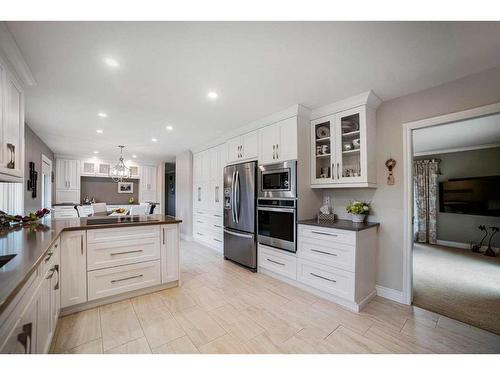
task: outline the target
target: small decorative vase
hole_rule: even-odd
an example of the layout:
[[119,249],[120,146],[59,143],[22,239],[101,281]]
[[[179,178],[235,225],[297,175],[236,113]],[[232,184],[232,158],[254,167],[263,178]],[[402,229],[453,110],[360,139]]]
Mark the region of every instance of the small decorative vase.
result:
[[351,218],[352,222],[357,223],[363,223],[365,221],[366,215],[367,214],[351,214]]

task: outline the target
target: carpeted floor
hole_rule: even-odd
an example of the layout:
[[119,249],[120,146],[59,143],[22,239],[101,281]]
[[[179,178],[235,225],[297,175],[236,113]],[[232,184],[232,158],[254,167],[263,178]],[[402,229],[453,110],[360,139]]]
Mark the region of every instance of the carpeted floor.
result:
[[414,305],[495,333],[500,335],[500,257],[492,258],[473,253],[468,250],[425,244],[415,244],[413,252],[413,269]]

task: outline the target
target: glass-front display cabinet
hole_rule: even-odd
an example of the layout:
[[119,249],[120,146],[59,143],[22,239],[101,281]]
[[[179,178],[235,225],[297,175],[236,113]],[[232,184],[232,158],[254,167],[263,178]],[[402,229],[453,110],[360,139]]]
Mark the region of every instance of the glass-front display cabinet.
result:
[[330,114],[311,121],[311,187],[327,187],[331,188],[342,187],[376,187],[376,164],[375,145],[376,141],[375,124],[375,110],[364,105]]

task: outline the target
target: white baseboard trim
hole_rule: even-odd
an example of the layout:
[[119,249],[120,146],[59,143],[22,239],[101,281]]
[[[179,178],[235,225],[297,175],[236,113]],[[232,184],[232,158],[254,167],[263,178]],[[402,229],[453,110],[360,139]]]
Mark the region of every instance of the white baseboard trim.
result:
[[399,303],[404,303],[403,293],[404,292],[393,289],[377,285],[376,286],[377,295],[384,298],[392,300]]
[[441,240],[437,240],[436,243],[438,245],[450,247],[453,247],[463,249],[469,249],[470,247],[470,245],[469,244],[451,241]]

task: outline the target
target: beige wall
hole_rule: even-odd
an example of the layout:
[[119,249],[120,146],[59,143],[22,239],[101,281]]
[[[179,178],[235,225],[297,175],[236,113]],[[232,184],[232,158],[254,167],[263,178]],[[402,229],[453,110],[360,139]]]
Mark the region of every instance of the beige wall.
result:
[[192,155],[191,151],[187,151],[176,156],[175,168],[176,174],[176,196],[175,200],[176,208],[176,217],[184,221],[180,226],[181,235],[185,238],[190,238],[192,235],[192,181],[193,177],[192,164]]
[[[381,222],[379,230],[377,272],[377,284],[391,289],[402,290],[403,282],[403,149],[403,140],[402,123],[427,118],[500,102],[500,66],[495,68],[429,89],[382,103],[377,112],[377,175],[378,189],[331,189],[324,192],[331,196],[334,208],[340,216],[344,215],[345,203],[353,198],[372,200],[373,208],[373,215],[371,219]],[[386,184],[387,171],[384,164],[387,159],[391,156],[398,162],[394,172],[396,184],[391,187]]]

